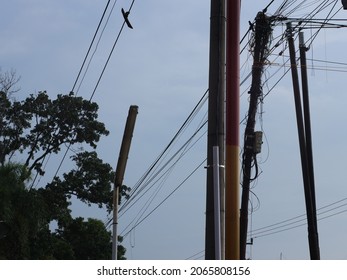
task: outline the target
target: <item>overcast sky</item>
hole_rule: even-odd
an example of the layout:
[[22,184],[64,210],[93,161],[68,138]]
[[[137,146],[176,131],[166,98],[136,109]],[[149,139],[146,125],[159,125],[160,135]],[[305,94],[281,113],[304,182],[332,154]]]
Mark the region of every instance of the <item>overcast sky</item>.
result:
[[[132,189],[172,138],[208,88],[209,30],[210,0],[148,0],[134,2],[129,18],[135,29],[124,28],[102,79],[92,99],[100,105],[99,116],[111,133],[100,142],[97,151],[102,159],[115,167],[129,106],[138,105],[139,111],[124,181]],[[77,0],[73,1],[33,0],[3,0],[0,35],[2,41],[0,49],[0,67],[3,72],[14,69],[20,77],[18,100],[28,95],[45,89],[52,98],[61,93],[68,93],[72,88],[107,1]],[[346,104],[345,87],[347,55],[345,51],[347,29],[322,29],[311,45],[307,54],[311,68],[309,74],[316,183],[317,208],[329,212],[318,215],[321,259],[347,259],[347,243],[345,239],[347,215],[343,199],[347,198],[346,173]],[[141,220],[177,188],[175,192],[151,215],[127,235],[123,243],[127,248],[127,259],[172,259],[203,258],[204,253],[206,172],[203,165],[181,186],[186,177],[206,159],[206,127],[199,132],[178,164],[155,183],[145,186],[146,195],[120,217],[120,232],[127,233],[129,223]],[[264,99],[261,116],[257,120],[257,128],[264,131],[266,138],[259,158],[261,174],[252,190],[255,194],[251,199],[256,211],[250,217],[251,228],[255,230],[305,214],[304,196],[291,79],[288,73]],[[271,231],[254,233],[254,244],[247,249],[248,257],[254,259],[309,259],[306,225],[267,236],[261,235],[287,229],[282,227]],[[87,73],[77,93],[87,99],[91,97],[99,76],[123,22],[120,10],[129,8],[131,0],[117,0],[102,37],[91,62]],[[264,86],[264,94],[268,92],[288,68],[284,66],[288,52],[284,41],[269,59],[269,64],[264,74],[264,79],[271,78]],[[245,34],[257,13],[272,1],[246,1],[242,2],[241,37]],[[166,160],[187,140],[206,118],[206,103],[173,148]],[[75,216],[95,217],[107,221],[106,211],[74,205]],[[250,73],[252,61],[247,47],[241,57],[241,81]],[[62,155],[47,163],[47,177],[43,180],[50,180],[57,168]],[[313,10],[319,1],[306,1],[307,5],[290,16],[300,17]],[[241,120],[248,109],[248,93],[241,96]],[[273,15],[283,1],[274,0],[267,13]],[[285,30],[285,26],[275,26],[274,39]],[[310,37],[317,29],[304,29],[305,37]],[[67,171],[72,165],[67,158],[61,171]],[[341,10],[334,18],[346,18],[346,11]],[[291,219],[287,228],[303,224]],[[249,79],[242,84],[241,93],[251,84]],[[330,9],[326,9],[316,17],[325,18]],[[281,49],[285,50],[283,58],[275,57]],[[316,60],[339,62],[333,64]],[[243,135],[244,124],[239,128]]]

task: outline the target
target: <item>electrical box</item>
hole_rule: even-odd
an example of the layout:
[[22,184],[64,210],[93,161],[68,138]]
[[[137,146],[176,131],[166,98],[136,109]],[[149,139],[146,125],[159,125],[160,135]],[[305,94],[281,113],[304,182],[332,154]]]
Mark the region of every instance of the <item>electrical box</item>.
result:
[[262,142],[263,132],[261,131],[257,131],[255,132],[254,133],[254,144],[253,148],[254,152],[255,153],[257,154],[261,152],[261,148],[263,141]]

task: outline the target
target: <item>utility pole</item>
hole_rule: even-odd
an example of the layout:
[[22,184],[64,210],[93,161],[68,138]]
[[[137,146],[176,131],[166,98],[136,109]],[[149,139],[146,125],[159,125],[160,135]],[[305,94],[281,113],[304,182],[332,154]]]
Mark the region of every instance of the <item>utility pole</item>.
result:
[[290,21],[287,25],[287,38],[290,55],[290,58],[292,77],[295,106],[300,150],[303,180],[305,197],[306,211],[308,227],[308,236],[310,252],[310,256],[312,260],[319,260],[320,258],[319,246],[317,229],[316,222],[316,213],[314,210],[314,199],[311,185],[311,181],[308,164],[307,148],[304,124],[303,120],[302,111],[300,92],[296,59],[294,41],[292,33],[292,27]]
[[[262,93],[261,79],[265,61],[267,57],[267,47],[272,30],[269,18],[265,14],[264,12],[259,12],[256,17],[254,35],[254,48],[253,55],[254,59],[252,69],[252,84],[249,92],[250,96],[248,115],[244,138],[244,149],[242,161],[243,178],[242,183],[241,214],[240,212],[240,259],[243,260],[246,258],[247,234],[248,228],[248,212],[249,202],[250,184],[253,179],[251,177],[251,170],[253,165],[256,165],[256,154],[260,152],[257,145],[259,141],[257,138],[259,134],[255,134],[255,130],[256,116],[258,103]],[[256,177],[257,173],[253,176]]]
[[118,160],[116,170],[114,183],[113,204],[113,227],[112,250],[112,259],[117,261],[118,245],[118,235],[117,231],[118,219],[118,215],[119,193],[122,186],[126,165],[130,148],[132,138],[136,119],[138,111],[138,106],[132,105],[129,109],[128,115],[124,132]]
[[[313,156],[312,140],[311,125],[310,115],[309,94],[308,85],[307,70],[306,53],[308,49],[305,44],[304,39],[304,33],[299,31],[299,45],[300,55],[301,77],[302,81],[303,101],[304,117],[305,135],[307,155],[308,165],[308,169],[310,180],[312,201],[312,205],[313,217],[316,230],[317,231],[313,234],[317,235],[317,242],[319,241],[318,236],[318,230],[317,217],[316,204],[314,171]],[[317,249],[319,253],[319,244],[317,244]]]
[[213,147],[218,147],[219,153],[219,168],[220,200],[221,246],[222,250],[220,258],[224,259],[224,227],[225,213],[224,202],[225,200],[224,195],[225,191],[224,186],[224,162],[225,158],[224,153],[224,125],[225,77],[225,25],[226,21],[225,14],[225,0],[211,0],[210,29],[210,46],[209,69],[209,92],[208,115],[207,157],[207,171],[206,194],[206,213],[205,236],[205,259],[210,260],[216,259],[215,250],[215,232],[214,228],[218,224],[215,220],[214,210],[215,212],[214,200]]
[[240,12],[241,0],[227,0],[226,54],[226,142],[225,150],[226,154],[225,163],[225,259],[230,260],[238,260],[240,257],[240,208],[239,195],[240,191],[239,172],[239,136],[240,94]]

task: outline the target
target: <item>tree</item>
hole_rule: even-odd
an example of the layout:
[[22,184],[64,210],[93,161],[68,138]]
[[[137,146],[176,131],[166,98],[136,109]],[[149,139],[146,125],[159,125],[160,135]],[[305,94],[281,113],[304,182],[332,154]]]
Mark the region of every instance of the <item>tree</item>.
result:
[[13,94],[19,91],[19,87],[18,89],[16,86],[20,80],[20,77],[17,76],[16,71],[12,70],[11,71],[2,73],[0,67],[0,92],[2,92],[6,93],[7,96],[11,96]]
[[79,217],[71,221],[67,227],[63,230],[59,230],[57,236],[60,239],[70,244],[73,254],[72,259],[83,259],[104,260],[111,259],[112,252],[111,241],[111,233],[105,230],[105,227],[102,221],[95,219],[89,218],[86,222],[83,217]]
[[35,236],[36,232],[38,232],[40,228],[46,225],[44,218],[43,209],[40,201],[36,196],[36,192],[28,192],[23,181],[29,179],[29,174],[27,170],[24,166],[17,164],[9,164],[0,167],[0,220],[3,221],[6,231],[1,238],[0,247],[0,258],[17,259],[25,259],[30,257],[30,238]]
[[[105,136],[109,133],[103,124],[97,120],[98,104],[76,96],[72,93],[66,95],[58,94],[56,99],[51,99],[45,91],[30,95],[26,99],[18,101],[13,98],[13,88],[17,81],[14,74],[3,75],[0,71],[0,166],[2,174],[0,182],[0,217],[1,227],[8,231],[0,241],[0,257],[11,259],[64,259],[85,258],[89,259],[106,257],[106,255],[96,254],[97,249],[93,247],[85,230],[93,230],[103,242],[93,245],[103,247],[103,252],[109,252],[105,247],[110,246],[110,234],[101,222],[91,219],[86,221],[72,218],[70,206],[72,196],[89,205],[95,204],[101,207],[106,207],[109,212],[112,208],[112,186],[114,174],[111,166],[100,159],[95,151],[98,142],[101,136]],[[61,177],[55,176],[53,180],[44,186],[33,188],[33,181],[29,175],[35,173],[40,176],[46,174],[42,163],[48,155],[60,153],[62,147],[68,146],[71,150],[74,144],[88,144],[93,151],[78,150],[71,158],[75,164],[75,168],[65,173]],[[57,221],[58,227],[54,233],[50,231],[49,226],[52,221]],[[91,248],[77,246],[83,239]],[[14,158],[23,158],[22,163],[18,164],[13,163]],[[72,236],[79,237],[79,241],[73,241]],[[125,190],[121,195],[126,195]]]
[[46,156],[52,153],[58,153],[63,145],[73,145],[77,143],[84,143],[89,144],[92,148],[96,148],[96,144],[102,135],[109,135],[103,123],[97,121],[98,113],[97,115],[98,106],[96,103],[85,100],[81,97],[77,97],[72,93],[65,95],[58,95],[55,100],[51,100],[44,90],[36,95],[32,94],[23,101],[12,101],[5,92],[0,92],[0,118],[2,119],[0,129],[0,164],[4,164],[6,160],[10,160],[15,153],[19,152],[27,155],[24,164],[30,170],[36,170],[40,175],[44,175],[44,171],[42,167],[42,162]]

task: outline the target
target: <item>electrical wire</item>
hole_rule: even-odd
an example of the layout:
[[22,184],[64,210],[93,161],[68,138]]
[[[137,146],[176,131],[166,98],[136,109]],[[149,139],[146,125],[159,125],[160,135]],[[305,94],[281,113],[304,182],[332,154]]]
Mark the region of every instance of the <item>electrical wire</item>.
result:
[[[77,95],[85,78],[90,66],[102,38],[105,30],[108,24],[110,18],[113,12],[115,6],[117,2],[117,0],[115,0],[112,6],[105,23],[103,29],[102,29],[95,47],[93,52],[91,55],[88,63],[85,70],[78,87],[76,91],[75,95]],[[88,51],[88,53],[87,56],[89,53]]]
[[[207,132],[202,130],[207,125],[206,114],[194,132],[182,146],[164,163],[164,158],[167,156],[173,145],[192,122],[207,101],[207,96],[208,90],[206,90],[200,99],[179,129],[169,143],[160,154],[138,181],[132,189],[129,196],[119,208],[120,218],[131,208],[137,204],[151,188],[152,188],[169,173],[172,168],[178,164],[178,163],[183,157],[202,137]],[[104,224],[108,227],[112,222],[112,217]],[[178,156],[178,157],[171,166],[166,169],[165,168]],[[193,139],[198,137],[198,139],[193,143]],[[199,136],[200,131],[202,134]]]
[[[100,28],[101,25],[103,21],[111,0],[108,0],[105,7],[94,34],[88,49],[82,63],[74,83],[70,92],[74,92],[76,86],[84,67],[93,45]],[[30,190],[33,188],[40,172],[37,171],[29,189]],[[65,158],[71,145],[70,143],[63,157],[63,161]],[[61,162],[58,168],[58,171],[56,172],[54,178],[57,174],[62,164],[62,162]],[[42,160],[41,165],[45,161],[46,157],[46,155]],[[43,169],[44,170],[48,163],[48,159]],[[37,185],[40,182],[38,181]],[[117,2],[117,0],[114,1]],[[83,77],[82,80],[83,82]]]
[[[110,0],[108,0],[102,15],[100,19],[97,27],[91,42],[88,49],[81,66],[71,91],[73,93],[76,86],[81,74],[86,62],[90,52],[95,40],[98,33],[101,25],[104,19],[106,13],[108,9],[110,2]],[[117,1],[118,0],[114,1],[117,2]]]
[[206,161],[206,159],[204,159],[186,178],[167,196],[154,208],[143,218],[141,220],[137,221],[137,223],[131,227],[131,229],[127,231],[126,230],[129,226],[125,229],[124,229],[120,235],[121,235],[124,237],[125,237],[131,232],[144,221],[152,214],[168,199],[187,181]]
[[139,195],[144,188],[143,185],[148,184],[152,179],[158,175],[156,173],[154,177],[150,177],[150,174],[155,171],[155,169],[158,165],[161,160],[167,153],[171,147],[192,120],[199,111],[207,99],[208,90],[206,90],[203,95],[198,102],[181,126],[173,137],[168,144],[146,171],[141,177],[130,192],[129,197],[120,208],[119,211],[121,211],[135,198]]
[[184,260],[197,260],[203,258],[204,258],[205,254],[205,250],[202,250],[189,257]]
[[[265,226],[252,230],[248,231],[249,238],[257,239],[272,235],[281,233],[293,230],[300,227],[307,225],[306,218],[306,214],[303,214],[290,218]],[[335,212],[329,215],[324,216],[317,219],[317,221],[320,221],[331,218],[344,213],[347,213],[347,209],[339,210],[341,211],[335,211],[335,210],[339,209],[343,207],[347,206],[347,198],[344,198],[326,205],[317,209],[317,215],[320,216],[328,213],[334,211]],[[342,202],[346,202],[342,204],[337,206],[332,208],[331,207]],[[323,211],[322,210],[326,208],[331,208]],[[195,256],[195,255],[189,258],[189,259]],[[199,251],[196,255],[200,253]]]
[[[117,44],[121,34],[123,30],[126,23],[125,18],[113,45],[106,61],[95,86],[89,99],[90,102],[93,98],[99,85],[102,78],[107,67],[111,57]],[[71,147],[71,143],[70,142],[69,146],[65,152],[60,162],[53,178],[56,177],[64,161],[65,160],[70,147]],[[131,10],[135,1],[136,0],[133,0],[128,11],[130,13]],[[104,13],[103,15],[102,19],[104,17]]]
[[[258,228],[249,232],[251,234],[256,238],[258,238],[278,233],[296,228],[307,224],[306,219],[306,214],[302,214],[300,215],[265,226]],[[317,209],[317,217],[322,215],[336,210],[342,207],[347,206],[347,201],[346,203],[347,197],[342,199],[334,202],[324,206]],[[319,218],[316,220],[321,220],[332,217],[339,214],[343,213],[347,211],[347,209],[332,214],[324,217]],[[331,207],[342,202],[346,202],[342,204],[334,207]],[[294,224],[300,223],[298,226]]]
[[[294,6],[295,1],[284,1],[282,8],[278,10],[280,12],[281,10],[285,11],[286,9],[288,12],[288,14],[292,14],[300,8],[304,7],[308,7],[319,2],[320,1],[312,1],[305,6],[303,6],[300,4]],[[269,87],[266,95],[264,95],[263,99],[265,98],[284,77],[288,72],[290,69],[286,70],[285,70],[283,75],[278,79],[273,87]],[[283,36],[279,36],[278,46],[279,46],[285,42],[285,37]],[[325,8],[327,4],[330,4],[326,1],[325,1],[323,6],[320,6],[320,8],[315,10],[318,12],[321,11]],[[139,223],[142,223],[147,216],[145,218],[141,220],[137,220],[135,224],[135,226],[139,225]],[[267,80],[267,82],[275,77],[275,75],[271,75]],[[283,63],[281,68],[286,68],[286,63]],[[157,160],[159,161],[162,157],[162,155],[161,154]],[[153,166],[151,166],[148,172],[152,171]],[[241,83],[244,83],[249,77],[247,76],[245,80]],[[312,37],[311,41],[312,41],[316,38]],[[126,234],[130,234],[129,233],[131,230],[126,233]],[[310,21],[306,21],[305,24],[306,24]],[[242,41],[243,41],[246,36],[244,36]],[[283,58],[283,56],[278,56],[278,58],[281,57]],[[158,164],[157,163],[156,161],[154,165]],[[145,175],[146,178],[149,175]],[[165,151],[165,149],[163,153],[167,152]],[[161,205],[159,203],[158,207]],[[141,185],[143,181],[142,181],[140,185]],[[273,2],[272,0],[271,5]],[[292,8],[289,10],[287,9]],[[271,66],[270,64],[269,67]]]
[[[311,37],[308,41],[312,44],[322,29],[328,27],[326,26],[339,28],[346,27],[342,24],[330,24],[329,21],[331,19],[337,14],[340,9],[335,12],[334,11],[337,1],[330,2],[330,1],[319,2],[315,1],[308,2],[306,1],[301,1],[299,4],[295,5],[295,1],[284,1],[280,8],[277,11],[279,19],[284,19],[289,22],[288,14],[292,14],[300,8],[305,8],[309,7],[318,3],[318,7],[314,8],[313,12],[308,13],[305,19],[300,20],[293,30],[297,32],[303,29],[310,22],[311,26],[306,28],[312,28],[312,23],[317,25],[318,29]],[[279,35],[278,38],[272,39],[278,42],[269,50],[269,55],[272,55],[273,51],[279,46],[283,45],[286,40],[285,33],[282,32],[283,35]],[[327,14],[325,19],[321,22],[312,19],[316,15],[320,12],[328,8],[330,9]],[[285,69],[284,73],[270,90],[268,86],[268,92],[265,94],[260,102],[262,102],[264,99],[286,75],[289,71],[291,67],[288,67],[287,72]],[[252,179],[257,179],[258,170],[258,166],[256,158],[254,162],[254,166],[256,169],[256,176]],[[322,70],[337,71],[345,71],[344,69],[330,68],[330,70],[326,67]],[[277,74],[279,70],[273,74],[269,76],[263,84],[267,84],[269,80]],[[289,60],[288,60],[279,67],[286,69],[286,65]],[[272,17],[274,18],[274,25],[281,22],[281,20],[276,23],[276,17]],[[253,230],[251,233],[251,238],[253,235]],[[250,207],[253,208],[253,203]],[[313,67],[318,69],[320,67]],[[344,211],[338,212],[343,213]],[[286,14],[284,17],[284,12]],[[285,49],[288,47],[286,45]]]
[[[142,195],[135,196],[136,200],[134,200],[131,204],[127,205],[126,209],[121,208],[120,213],[123,213],[119,216],[121,216],[126,212],[133,206],[154,186],[165,176],[167,176],[167,174],[171,172],[172,168],[174,168],[183,157],[185,155],[186,155],[190,148],[194,146],[205,134],[205,133],[200,136],[191,146],[191,147],[188,147],[188,145],[197,135],[199,131],[203,128],[204,128],[207,123],[207,121],[205,121],[200,127],[183,145],[160,169],[160,170],[153,175],[151,179],[145,183],[142,189],[144,191],[140,194]],[[179,153],[181,153],[180,155],[168,169],[161,175],[161,173],[167,166]],[[159,176],[160,174],[160,177],[155,181],[153,183],[151,186],[148,186],[155,178]]]

